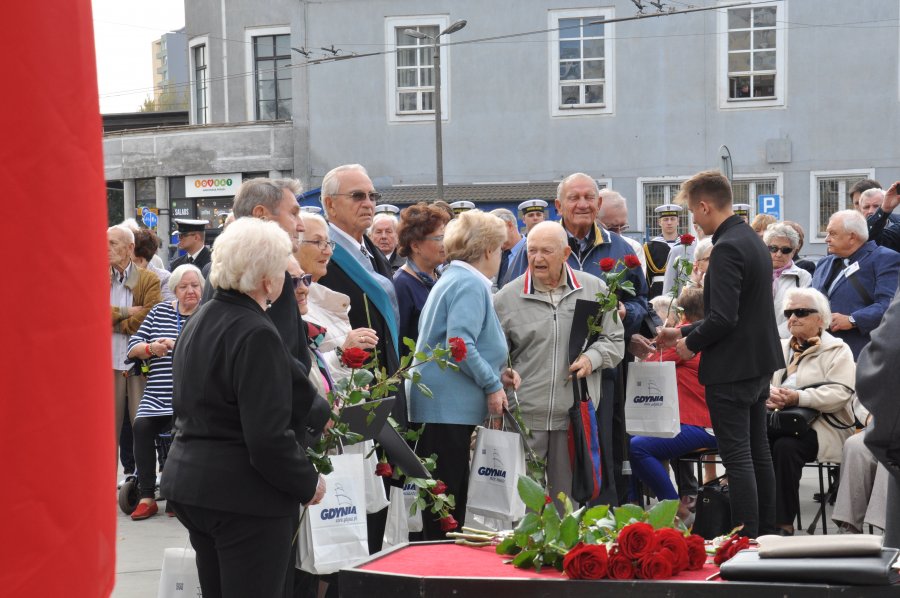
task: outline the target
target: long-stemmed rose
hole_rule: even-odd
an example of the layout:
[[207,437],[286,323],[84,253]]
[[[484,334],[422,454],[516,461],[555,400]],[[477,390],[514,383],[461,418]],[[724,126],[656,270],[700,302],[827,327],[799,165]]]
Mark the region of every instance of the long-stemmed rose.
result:
[[606,545],[591,545],[580,542],[563,557],[563,570],[570,579],[583,579],[588,580],[607,578],[608,568],[608,557]]
[[617,260],[609,257],[603,258],[598,262],[599,267],[602,272],[602,277],[607,287],[606,291],[597,293],[596,298],[599,307],[597,313],[588,317],[587,322],[588,334],[581,348],[582,354],[598,335],[602,333],[602,317],[610,311],[615,322],[619,317],[618,308],[621,296],[635,296],[634,282],[627,279],[629,271],[640,266],[640,261],[635,254],[626,254],[623,259]]

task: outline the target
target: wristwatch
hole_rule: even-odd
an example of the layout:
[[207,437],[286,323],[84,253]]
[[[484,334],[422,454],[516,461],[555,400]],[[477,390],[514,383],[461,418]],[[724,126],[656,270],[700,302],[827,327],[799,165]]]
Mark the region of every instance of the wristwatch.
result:
[[852,327],[857,327],[856,321],[852,315],[848,315],[848,320]]

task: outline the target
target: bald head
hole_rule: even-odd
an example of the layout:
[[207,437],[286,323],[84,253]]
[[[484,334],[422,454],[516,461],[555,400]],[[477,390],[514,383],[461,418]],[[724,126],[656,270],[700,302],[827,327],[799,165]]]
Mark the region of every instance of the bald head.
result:
[[527,255],[529,267],[534,279],[550,289],[557,288],[565,278],[564,273],[564,265],[571,252],[566,232],[562,226],[556,222],[545,221],[535,226],[527,237]]
[[531,231],[525,241],[529,247],[539,242],[543,244],[549,241],[555,241],[557,246],[561,248],[568,245],[567,235],[564,228],[557,222],[549,221],[545,221],[536,225]]

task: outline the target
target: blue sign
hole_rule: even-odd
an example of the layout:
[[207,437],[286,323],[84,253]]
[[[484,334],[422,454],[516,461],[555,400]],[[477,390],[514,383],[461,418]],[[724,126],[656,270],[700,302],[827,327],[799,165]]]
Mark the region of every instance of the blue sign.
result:
[[778,220],[782,219],[781,199],[779,195],[775,194],[767,194],[763,195],[758,195],[758,205],[757,214],[767,214],[773,216]]
[[143,211],[142,222],[149,228],[156,228],[158,221],[158,216],[152,211],[144,207]]

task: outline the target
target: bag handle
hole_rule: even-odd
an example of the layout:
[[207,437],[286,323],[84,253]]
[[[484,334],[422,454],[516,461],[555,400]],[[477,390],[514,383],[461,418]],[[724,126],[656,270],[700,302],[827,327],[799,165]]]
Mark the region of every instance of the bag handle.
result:
[[[864,427],[854,415],[854,421],[849,424],[846,424],[832,413],[828,413],[820,412],[825,422],[832,427],[839,430],[845,430],[857,427]],[[795,390],[803,390],[821,387],[827,385],[837,385],[841,386],[855,394],[855,389],[846,384],[840,382],[824,380],[820,382],[814,383],[801,387]]]

